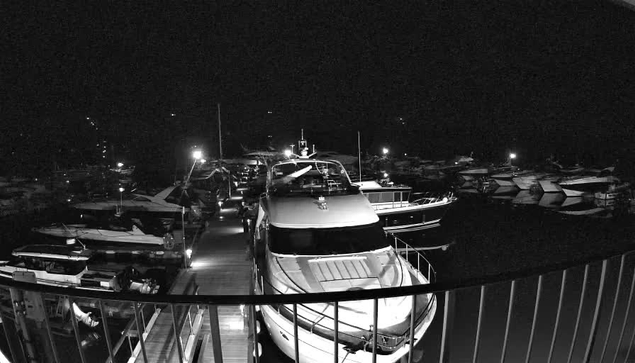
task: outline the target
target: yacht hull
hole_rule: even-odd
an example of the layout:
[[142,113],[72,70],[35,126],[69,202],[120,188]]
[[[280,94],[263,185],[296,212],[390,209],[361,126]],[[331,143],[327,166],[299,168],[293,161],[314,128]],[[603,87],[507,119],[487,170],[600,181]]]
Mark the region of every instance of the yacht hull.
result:
[[[293,359],[295,357],[294,324],[270,305],[259,307],[269,334],[274,342],[284,354]],[[320,363],[334,361],[334,341],[313,333],[305,329],[298,327],[298,348],[299,362],[306,363]],[[351,355],[343,344],[337,344],[338,360],[353,363],[373,362],[372,352],[360,350]],[[415,342],[419,342],[429,327],[436,312],[436,299],[433,299],[430,311],[423,320],[415,329]],[[410,344],[405,344],[390,354],[385,355],[377,354],[376,361],[380,363],[397,362],[413,348]]]

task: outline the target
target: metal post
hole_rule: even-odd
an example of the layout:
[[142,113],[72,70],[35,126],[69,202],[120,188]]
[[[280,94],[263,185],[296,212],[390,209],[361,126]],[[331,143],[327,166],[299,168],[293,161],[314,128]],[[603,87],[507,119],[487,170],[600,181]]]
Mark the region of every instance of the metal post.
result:
[[529,363],[530,358],[531,354],[533,340],[535,333],[536,322],[538,316],[539,304],[542,290],[543,280],[543,275],[540,275],[538,279],[537,289],[537,293],[535,303],[532,325],[530,333],[530,339],[528,345],[525,363]]
[[339,302],[335,300],[334,305],[334,355],[333,353],[334,359],[334,363],[338,363],[338,346],[339,324]]
[[472,362],[475,363],[477,362],[478,352],[478,344],[479,346],[481,328],[483,313],[486,288],[485,285],[481,285],[480,293],[479,310],[477,322],[476,335],[474,346],[473,357]]
[[511,320],[513,309],[513,305],[515,296],[516,284],[516,280],[512,280],[511,283],[509,299],[508,310],[506,322],[506,326],[503,341],[503,345],[502,349],[500,363],[504,363],[506,354],[506,351],[509,333]]
[[415,334],[416,312],[416,303],[417,295],[413,295],[412,298],[412,302],[410,318],[410,329],[409,333],[410,341],[410,348],[408,352],[408,363],[412,363],[413,357],[413,352],[415,345]]
[[444,312],[444,317],[443,322],[441,344],[441,348],[439,360],[440,363],[449,363],[450,359],[450,353],[449,344],[450,346],[454,317],[454,308],[455,303],[454,298],[455,291],[451,290],[445,291]]
[[374,298],[373,301],[373,328],[372,345],[373,343],[372,352],[372,363],[376,363],[377,359],[377,333],[378,311],[378,298]]
[[603,292],[605,284],[606,277],[608,265],[608,259],[605,259],[602,264],[602,269],[600,279],[600,285],[598,289],[598,295],[596,300],[596,304],[589,336],[583,362],[588,363],[590,359],[593,347],[596,337],[597,329],[597,325],[599,318],[601,308],[603,299]]
[[74,303],[73,299],[69,296],[68,297],[71,322],[74,332],[76,343],[77,343],[78,351],[82,363],[86,363],[86,361],[82,347],[81,342],[77,320],[73,307]]
[[220,327],[218,313],[218,307],[215,305],[209,305],[208,307],[210,323],[211,336],[212,340],[214,361],[216,363],[223,363],[222,348],[220,331]]
[[614,358],[612,362],[615,363],[617,358],[625,330],[626,326],[629,316],[633,294],[635,286],[635,269],[634,269],[631,283],[629,295],[623,322],[619,338],[617,345],[616,354],[615,352]]
[[585,267],[584,274],[582,290],[581,290],[576,321],[574,329],[572,341],[567,361],[567,363],[571,363],[571,361],[574,349],[578,331],[582,310],[588,277],[589,269],[591,264],[587,264]]
[[186,268],[188,267],[187,259],[186,246],[186,235],[185,237],[186,232],[184,216],[185,216],[185,208],[186,207],[182,206],[181,220],[182,224],[182,239],[183,259],[183,267]]
[[184,362],[184,353],[181,338],[179,333],[179,329],[177,327],[177,320],[175,315],[174,306],[173,304],[169,304],[170,308],[172,317],[172,322],[175,340],[176,340],[177,350],[179,357],[179,362],[182,363]]
[[626,255],[625,254],[621,256],[619,273],[618,278],[615,295],[614,296],[614,301],[607,330],[606,336],[599,362],[601,363],[603,361],[610,336],[614,317],[620,292],[623,273],[625,263],[625,259]]
[[258,321],[257,321],[255,305],[250,305],[250,320],[252,324],[253,333],[253,339],[254,353],[255,363],[259,363],[260,361],[260,354],[258,346],[258,334],[257,327]]
[[[44,322],[47,333],[48,339],[49,340],[53,356],[55,362],[58,363],[60,362],[55,341],[51,330],[50,323],[48,315],[48,313],[43,314],[44,318]],[[40,294],[39,299],[41,299],[41,295]],[[7,340],[8,342],[8,338],[7,336]]]
[[550,363],[552,359],[558,330],[560,317],[563,301],[567,275],[568,270],[563,270],[562,275],[561,285],[557,310],[554,329],[552,336],[551,344],[548,357],[547,363]]
[[139,341],[141,348],[144,361],[145,363],[149,362],[148,361],[143,334],[145,327],[140,326],[139,310],[136,302],[133,302],[134,311]]
[[362,180],[362,170],[361,151],[361,135],[359,131],[357,132],[358,140],[358,159],[359,177],[359,182],[363,181]]
[[109,359],[111,362],[115,362],[115,358],[113,350],[112,345],[110,334],[105,312],[104,311],[104,307],[103,300],[99,299],[99,303],[100,313],[101,314],[104,331],[106,342],[107,347],[109,355]]
[[293,303],[293,319],[294,341],[294,350],[295,362],[298,363],[300,362],[299,355],[299,339],[298,332],[297,311],[297,304]]

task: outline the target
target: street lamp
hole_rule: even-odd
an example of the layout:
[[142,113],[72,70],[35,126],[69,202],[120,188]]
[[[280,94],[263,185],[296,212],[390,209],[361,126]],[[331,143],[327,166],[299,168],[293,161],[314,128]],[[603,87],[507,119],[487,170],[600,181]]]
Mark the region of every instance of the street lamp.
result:
[[382,150],[383,155],[385,156],[389,153],[389,149],[385,147],[383,147]]
[[190,178],[197,161],[200,159],[202,159],[202,151],[198,150],[194,150],[192,153],[192,157],[194,158],[194,162],[187,177],[186,182],[189,182]]
[[122,187],[121,187],[118,189],[120,193],[120,209],[118,213],[116,214],[122,214],[123,210],[123,192],[126,190]]
[[509,154],[509,164],[511,167],[512,163],[512,159],[513,160],[518,156],[513,152]]

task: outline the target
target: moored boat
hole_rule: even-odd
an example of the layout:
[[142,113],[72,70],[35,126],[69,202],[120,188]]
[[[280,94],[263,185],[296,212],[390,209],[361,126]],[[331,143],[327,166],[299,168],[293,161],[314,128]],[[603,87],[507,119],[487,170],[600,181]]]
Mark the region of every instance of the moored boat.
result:
[[[434,279],[434,270],[425,259],[420,260],[421,272],[399,254],[393,245],[398,239],[387,234],[380,225],[378,217],[368,200],[350,180],[341,164],[337,161],[308,159],[306,151],[303,158],[281,161],[271,166],[268,175],[266,195],[261,199],[255,224],[256,294],[291,294],[362,290],[428,284]],[[294,306],[285,304],[260,306],[260,310],[272,340],[288,356],[293,358],[297,355],[301,362],[324,362],[333,360],[334,349],[349,362],[371,362],[376,349],[376,362],[396,362],[413,348],[414,343],[419,341],[431,323],[436,311],[436,298],[434,293],[393,298],[379,298],[377,320],[373,320],[373,301],[354,301],[340,302],[338,308],[332,303],[299,304]],[[373,347],[373,329],[368,326],[376,327],[377,345]],[[410,336],[410,323],[415,335]],[[297,342],[293,326],[297,326]]]
[[365,181],[355,183],[370,202],[377,214],[385,230],[392,233],[409,232],[416,231],[438,226],[447,211],[456,198],[452,193],[426,193],[418,196],[414,199],[411,198],[412,188],[408,186],[394,185],[382,185],[374,181]]

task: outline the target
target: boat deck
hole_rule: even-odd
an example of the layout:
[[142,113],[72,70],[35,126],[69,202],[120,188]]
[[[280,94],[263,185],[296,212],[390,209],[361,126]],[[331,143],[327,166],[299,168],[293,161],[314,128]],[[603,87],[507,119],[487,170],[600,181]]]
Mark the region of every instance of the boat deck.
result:
[[[173,285],[170,294],[197,293],[203,295],[249,294],[251,283],[251,262],[248,257],[246,239],[241,222],[233,213],[223,213],[218,217],[206,223],[205,230],[193,248],[191,267],[186,270],[182,270]],[[223,362],[245,362],[249,354],[249,321],[238,306],[218,306],[218,316]],[[203,340],[197,362],[215,362],[211,340],[213,336],[208,307],[201,306],[199,311],[193,306],[189,314],[176,307],[178,326],[182,326],[180,333],[185,359],[192,362],[199,338]],[[148,362],[180,362],[178,349],[175,344],[172,314],[169,307],[158,313],[155,319],[149,324],[145,344],[145,348]],[[145,362],[139,346],[134,362]]]

